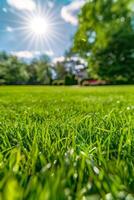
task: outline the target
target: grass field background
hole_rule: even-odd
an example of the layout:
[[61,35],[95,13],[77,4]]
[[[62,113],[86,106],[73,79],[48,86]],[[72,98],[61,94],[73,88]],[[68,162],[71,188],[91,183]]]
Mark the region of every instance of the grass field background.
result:
[[71,200],[77,199],[80,200],[119,199],[134,200],[134,86],[127,86],[89,87],[85,88],[75,87],[35,87],[29,86],[27,87],[0,87],[0,200],[17,200],[21,199],[36,200],[62,200],[66,199]]

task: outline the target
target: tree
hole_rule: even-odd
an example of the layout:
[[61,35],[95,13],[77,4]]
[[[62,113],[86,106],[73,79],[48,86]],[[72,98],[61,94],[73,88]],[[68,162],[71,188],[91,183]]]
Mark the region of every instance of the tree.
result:
[[42,55],[39,59],[35,59],[30,63],[32,64],[28,64],[20,60],[16,57],[8,54],[4,52],[1,52],[0,55],[0,84],[7,84],[11,85],[22,84],[51,84],[52,80],[52,71],[49,57],[45,55]]
[[[88,61],[89,65],[92,70],[92,74],[98,73],[99,76],[101,76],[101,72],[100,74],[98,68],[101,67],[103,62],[103,66],[107,66],[108,60],[108,55],[110,50],[115,47],[115,42],[118,47],[115,52],[116,56],[116,61],[112,67],[109,67],[111,71],[114,70],[119,72],[119,71],[115,69],[119,63],[118,56],[117,56],[120,50],[120,44],[119,40],[120,36],[120,31],[125,28],[125,36],[121,38],[126,41],[124,43],[128,41],[126,38],[133,34],[132,21],[132,13],[129,6],[132,1],[130,0],[95,0],[89,1],[83,7],[79,16],[79,26],[74,38],[74,42],[73,51],[78,53]],[[123,66],[123,61],[120,65],[120,76],[124,77]],[[125,56],[126,49],[122,49],[123,56]],[[109,76],[106,68],[105,73]],[[118,40],[113,41],[117,36]],[[129,45],[125,45],[127,49]],[[134,70],[131,67],[130,70]],[[97,70],[95,69],[97,65]],[[98,56],[103,55],[104,56]],[[104,70],[103,73],[104,76]]]
[[63,62],[57,62],[55,66],[56,76],[56,78],[60,80],[64,80],[67,74],[66,68],[65,67],[65,63]]
[[70,51],[66,53],[63,61],[61,62],[57,62],[55,66],[55,71],[57,76],[55,77],[59,80],[64,80],[65,85],[76,85],[78,82],[76,76],[77,76],[77,72],[76,68],[77,66],[82,64],[80,58],[72,52]]
[[7,84],[24,84],[26,83],[28,79],[28,75],[26,71],[26,67],[24,63],[18,60],[17,57],[13,56],[9,56],[8,63],[7,61],[6,66],[7,72],[5,77]]
[[18,59],[17,57],[10,55],[9,55],[4,52],[3,51],[0,55],[0,84],[26,84],[28,80],[28,75],[26,69],[26,64],[19,60]]
[[4,64],[2,63],[0,63],[0,85],[3,84],[5,84],[6,80],[5,81],[6,72],[6,68]]
[[27,70],[30,78],[29,79],[29,84],[40,84],[47,85],[51,84],[52,80],[52,71],[50,61],[48,58],[49,57],[44,55],[42,56],[38,59],[34,59],[28,67]]
[[122,83],[134,83],[134,43],[132,42],[134,39],[134,33],[129,33],[125,31],[127,30],[120,30],[119,32],[114,35],[113,36],[107,47],[97,51],[95,57],[92,56],[91,60],[90,61],[94,67],[94,71],[103,79],[115,84]]

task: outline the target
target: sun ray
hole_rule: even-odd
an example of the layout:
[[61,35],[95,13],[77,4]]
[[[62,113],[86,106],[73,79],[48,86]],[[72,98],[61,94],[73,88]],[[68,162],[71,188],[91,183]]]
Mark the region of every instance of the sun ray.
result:
[[21,45],[25,45],[27,49],[31,50],[30,49],[42,52],[45,52],[46,50],[51,51],[54,49],[54,46],[58,46],[57,43],[63,45],[61,44],[65,45],[65,37],[62,26],[65,24],[61,18],[60,17],[59,12],[59,8],[54,9],[46,7],[46,6],[39,3],[39,0],[36,0],[37,5],[36,10],[28,12],[29,11],[18,12],[20,13],[14,13],[15,18],[17,18],[17,20],[5,20],[8,22],[12,22],[13,26],[12,25],[13,31],[13,32],[17,32],[19,38],[21,38],[19,42],[19,44],[17,44],[17,50]]

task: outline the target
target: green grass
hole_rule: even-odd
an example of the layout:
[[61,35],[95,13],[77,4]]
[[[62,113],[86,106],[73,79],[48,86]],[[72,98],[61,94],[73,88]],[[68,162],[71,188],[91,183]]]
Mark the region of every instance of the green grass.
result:
[[71,200],[92,200],[107,199],[105,200],[119,199],[134,200],[134,86],[125,86],[121,87],[117,86],[83,88],[75,87],[66,88],[64,87],[30,87],[0,87],[0,200],[18,200],[22,199],[35,200],[62,200],[66,199]]

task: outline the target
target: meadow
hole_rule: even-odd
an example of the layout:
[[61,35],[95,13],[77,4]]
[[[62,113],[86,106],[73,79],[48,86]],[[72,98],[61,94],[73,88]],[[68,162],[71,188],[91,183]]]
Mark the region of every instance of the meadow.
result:
[[115,86],[93,87],[64,87],[22,86],[5,87],[3,85],[0,89],[0,200],[76,200],[96,200],[103,199],[110,200],[115,199],[134,200],[134,86]]

